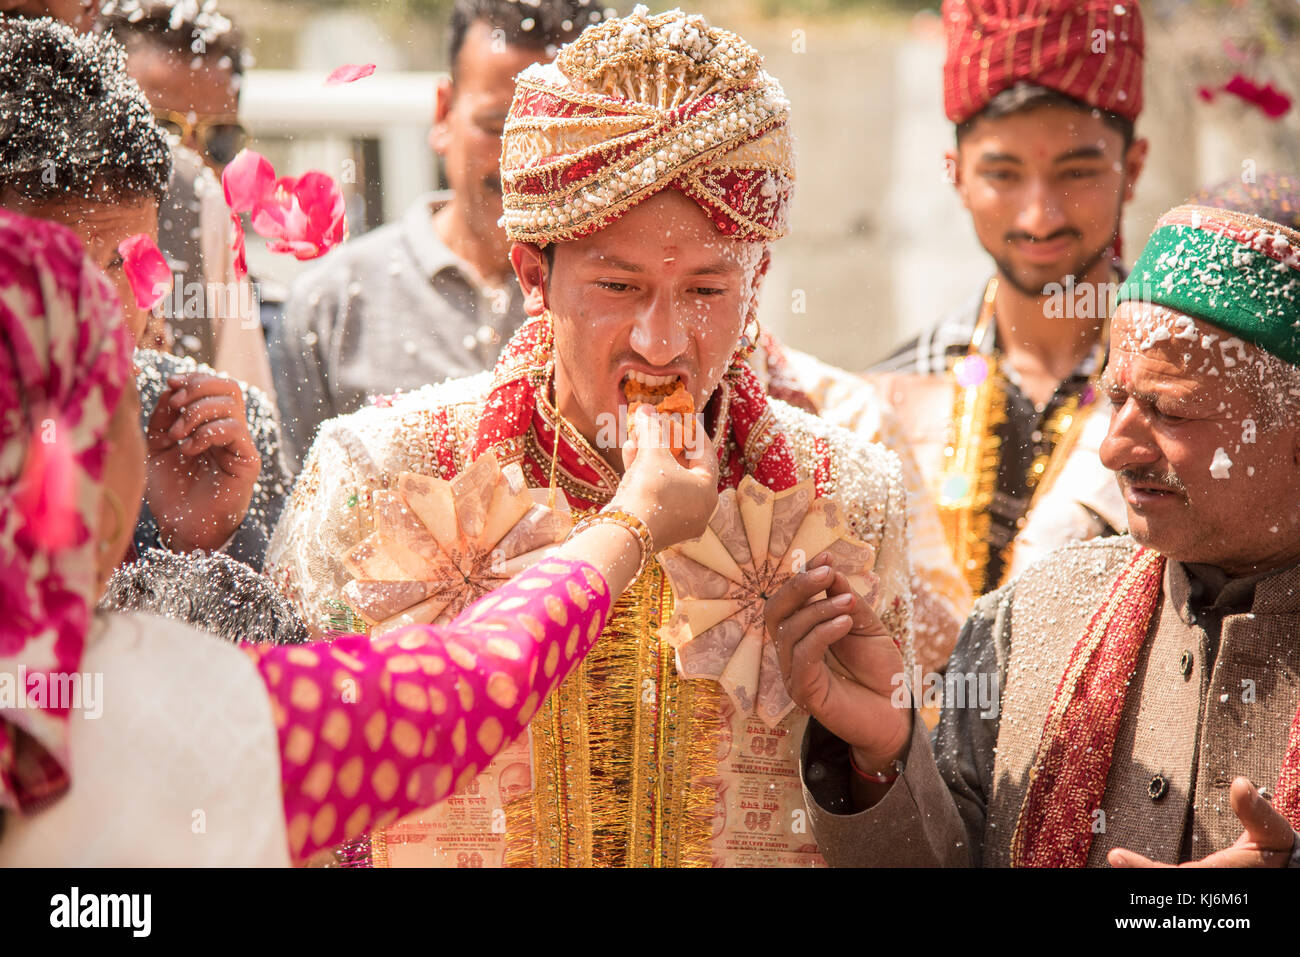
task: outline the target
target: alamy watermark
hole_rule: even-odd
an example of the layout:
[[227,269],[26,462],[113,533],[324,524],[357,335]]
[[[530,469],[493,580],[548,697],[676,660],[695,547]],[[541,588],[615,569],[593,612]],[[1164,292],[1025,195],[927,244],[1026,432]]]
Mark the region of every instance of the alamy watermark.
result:
[[[688,415],[683,413],[658,413],[661,425],[659,447],[695,452],[701,448],[706,436],[702,414],[697,412]],[[595,447],[602,450],[621,448],[628,436],[629,415],[627,406],[620,405],[617,413],[605,412],[596,416],[597,433],[595,437]],[[638,440],[639,447],[646,447],[641,435]],[[693,419],[691,427],[686,424]]]
[[29,672],[25,665],[19,665],[16,672],[0,672],[0,710],[30,709],[79,711],[85,719],[99,719],[103,712],[103,673]]
[[177,274],[169,290],[162,282],[154,286],[154,293],[160,297],[151,310],[155,317],[167,319],[187,318],[191,319],[234,318],[239,320],[241,328],[250,329],[260,323],[261,290],[258,283],[250,281],[212,282],[198,281],[180,282],[181,274]]
[[[1067,275],[1063,282],[1052,282],[1045,285],[1042,291],[1046,300],[1043,306],[1043,316],[1048,319],[1070,318],[1102,320],[1112,315],[1117,304],[1120,289],[1125,283],[1104,282],[1096,283],[1076,283],[1074,275]],[[1149,304],[1153,303],[1154,284],[1147,282],[1130,283],[1129,301]]]
[[966,672],[952,671],[942,674],[934,672],[924,673],[919,665],[913,667],[910,674],[904,672],[896,673],[891,680],[892,689],[891,702],[896,708],[907,708],[913,704],[929,708],[946,709],[979,708],[981,718],[994,719],[1000,715],[1000,675],[996,672]]
[[55,894],[50,901],[51,910],[49,920],[51,928],[117,928],[130,929],[134,937],[149,937],[151,932],[151,893],[98,894],[81,892],[79,887],[73,886],[68,894]]

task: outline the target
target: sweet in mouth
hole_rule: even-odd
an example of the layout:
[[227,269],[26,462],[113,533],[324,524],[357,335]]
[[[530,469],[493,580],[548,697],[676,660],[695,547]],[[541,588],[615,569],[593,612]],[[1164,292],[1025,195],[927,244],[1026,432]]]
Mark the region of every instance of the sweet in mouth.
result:
[[628,431],[634,435],[634,418],[637,407],[644,404],[652,405],[657,413],[668,416],[668,437],[674,455],[681,455],[686,447],[693,447],[696,428],[694,399],[676,375],[654,376],[634,372],[625,379],[622,387],[628,403]]

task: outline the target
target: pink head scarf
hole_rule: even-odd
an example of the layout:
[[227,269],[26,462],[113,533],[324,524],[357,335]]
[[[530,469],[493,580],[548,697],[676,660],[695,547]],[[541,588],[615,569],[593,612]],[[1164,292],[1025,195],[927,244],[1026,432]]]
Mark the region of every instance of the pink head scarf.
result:
[[131,370],[131,342],[113,289],[88,259],[77,237],[67,228],[0,211],[0,610],[0,809],[31,811],[61,793],[68,784],[66,752],[68,707],[49,676],[71,674],[79,668],[97,585],[95,551],[100,496],[99,485],[108,451],[107,429]]

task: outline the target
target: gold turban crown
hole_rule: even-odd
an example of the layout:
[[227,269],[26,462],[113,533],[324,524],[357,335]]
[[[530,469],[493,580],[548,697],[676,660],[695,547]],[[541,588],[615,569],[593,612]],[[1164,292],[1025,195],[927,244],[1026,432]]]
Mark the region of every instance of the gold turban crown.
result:
[[563,47],[553,64],[535,64],[518,75],[515,95],[504,128],[501,165],[506,231],[511,240],[542,244],[572,240],[601,229],[639,203],[671,186],[698,202],[722,234],[739,240],[767,242],[784,236],[794,180],[794,148],[787,124],[789,104],[778,82],[762,70],[759,54],[737,34],[711,27],[702,17],[675,10],[652,16],[639,4],[630,16],[589,26],[574,42]]

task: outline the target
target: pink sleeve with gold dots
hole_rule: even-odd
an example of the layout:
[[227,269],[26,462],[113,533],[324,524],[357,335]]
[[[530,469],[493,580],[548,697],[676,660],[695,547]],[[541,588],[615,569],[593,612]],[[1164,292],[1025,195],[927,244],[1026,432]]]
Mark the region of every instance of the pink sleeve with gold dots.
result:
[[580,561],[546,560],[480,600],[446,626],[410,626],[372,641],[361,634],[301,646],[243,646],[255,661],[270,696],[281,751],[282,785],[290,854],[295,862],[442,800],[471,781],[506,744],[522,732],[543,700],[584,656],[602,631],[612,600],[605,582],[595,569]]

